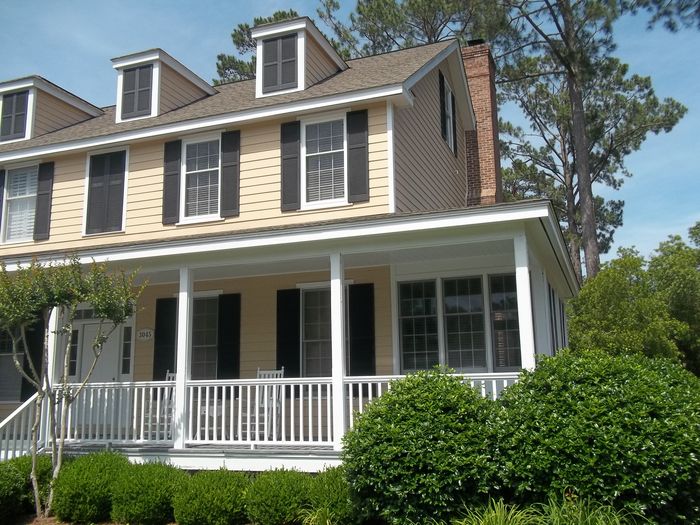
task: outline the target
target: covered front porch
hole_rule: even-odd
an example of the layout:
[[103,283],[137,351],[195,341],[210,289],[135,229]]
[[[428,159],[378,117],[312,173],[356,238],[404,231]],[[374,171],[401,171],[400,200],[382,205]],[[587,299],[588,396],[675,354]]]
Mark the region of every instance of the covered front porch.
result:
[[[284,233],[262,238],[228,240],[220,249],[176,250],[128,259],[148,283],[134,318],[111,336],[90,383],[69,409],[66,442],[74,448],[104,447],[121,448],[135,459],[161,458],[188,468],[216,468],[227,464],[250,470],[288,466],[312,471],[337,462],[343,436],[368,403],[391,388],[391,381],[413,371],[444,364],[484,395],[493,398],[517,380],[520,370],[534,368],[537,354],[550,354],[567,342],[562,303],[573,293],[565,267],[549,243],[558,240],[538,216],[470,224],[463,212],[402,221],[389,228],[380,220],[348,235],[314,238],[315,231],[304,231],[292,240]],[[56,340],[55,379],[59,377],[63,348],[69,348],[70,381],[79,382],[86,367],[85,349],[91,340],[94,322],[87,307],[76,321],[70,342]],[[0,426],[0,444],[4,458],[23,451],[33,407],[26,403]]]

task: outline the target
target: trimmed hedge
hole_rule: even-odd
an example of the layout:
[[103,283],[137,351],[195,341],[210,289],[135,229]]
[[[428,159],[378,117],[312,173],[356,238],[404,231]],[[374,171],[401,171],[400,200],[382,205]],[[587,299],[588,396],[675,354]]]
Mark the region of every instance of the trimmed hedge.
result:
[[309,490],[309,500],[311,511],[326,511],[327,516],[331,517],[333,522],[341,525],[353,523],[354,511],[350,496],[349,485],[345,475],[345,471],[343,467],[333,467],[323,471],[311,479]]
[[112,498],[116,480],[129,466],[128,460],[122,455],[112,452],[98,452],[78,457],[63,466],[55,482],[54,497],[52,509],[57,517],[62,521],[81,524],[105,521],[109,519],[112,506]]
[[186,479],[188,475],[184,472],[172,466],[157,463],[129,464],[127,468],[123,469],[114,481],[111,518],[118,523],[133,525],[165,525],[174,521],[173,496],[179,487]]
[[352,496],[363,518],[383,518],[393,523],[422,523],[449,518],[465,504],[478,504],[486,501],[488,482],[495,464],[490,454],[489,420],[493,403],[485,399],[458,378],[437,370],[414,373],[392,384],[392,388],[368,406],[365,412],[358,417],[355,427],[345,436],[343,457]]
[[282,469],[263,472],[256,477],[246,492],[246,508],[248,517],[254,525],[287,525],[299,523],[302,511],[310,502],[309,496],[311,480],[309,475],[293,470],[286,470]]
[[201,471],[184,480],[178,488],[173,501],[174,515],[176,522],[180,525],[236,525],[246,523],[244,494],[251,481],[243,473],[224,470],[217,471]]
[[0,462],[0,523],[8,523],[22,511],[22,505],[19,504],[24,494],[25,484],[21,473],[10,461]]
[[[22,498],[22,502],[23,510],[27,513],[31,513],[35,512],[35,502],[33,488],[31,480],[32,459],[30,454],[11,459],[10,461],[21,474],[24,481],[24,488]],[[51,457],[46,454],[39,454],[37,457],[37,476],[42,504],[46,502],[48,497],[53,471],[53,467]],[[67,456],[64,460],[64,467],[67,462]]]
[[663,523],[698,522],[700,518],[700,380],[674,362],[637,356],[613,356],[588,351],[580,356],[565,352],[556,357],[543,360],[535,371],[524,373],[520,381],[505,392],[494,426],[497,432],[495,457],[499,464],[502,492],[506,499],[527,503],[544,501],[568,491],[632,511],[641,511]]

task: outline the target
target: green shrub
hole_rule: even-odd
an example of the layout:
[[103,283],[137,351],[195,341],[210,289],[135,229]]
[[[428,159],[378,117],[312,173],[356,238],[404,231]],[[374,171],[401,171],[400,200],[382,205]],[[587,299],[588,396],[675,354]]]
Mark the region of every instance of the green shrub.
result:
[[24,481],[22,475],[16,467],[10,462],[0,462],[0,523],[6,523],[10,521],[23,510],[22,501],[24,490]]
[[302,509],[308,505],[311,480],[309,475],[296,471],[283,469],[263,472],[256,477],[246,492],[246,508],[248,517],[254,525],[286,525],[300,522]]
[[[330,521],[339,524],[348,524],[353,522],[353,512],[352,503],[350,499],[349,487],[343,467],[334,467],[325,470],[311,479],[310,486],[309,499],[311,512],[307,514],[307,521],[311,521],[310,515],[316,513],[316,522],[325,522]],[[321,519],[325,515],[327,519]]]
[[652,516],[664,523],[692,522],[700,517],[700,380],[669,360],[654,360],[641,356],[612,356],[596,352],[586,352],[581,355],[564,352],[556,357],[543,360],[534,372],[524,373],[520,381],[505,392],[501,401],[503,409],[498,414],[494,426],[498,434],[494,456],[499,463],[503,495],[521,502],[543,502],[570,489],[574,494]]
[[174,515],[176,522],[180,525],[234,525],[246,523],[244,495],[246,489],[250,483],[248,478],[242,473],[223,470],[216,471],[201,471],[184,480],[177,489],[173,501]]
[[115,479],[129,466],[129,462],[124,456],[111,452],[100,452],[78,457],[63,466],[55,482],[54,497],[52,508],[56,516],[62,521],[76,523],[88,523],[104,521],[109,518],[112,504],[112,495]]
[[404,379],[393,382],[391,390],[372,402],[358,419],[354,429],[345,436],[343,457],[352,496],[364,518],[380,517],[394,523],[423,522],[447,518],[464,505],[484,502],[493,465],[489,452],[489,429],[488,420],[493,405],[456,377],[437,370],[413,374]]
[[[9,461],[21,474],[24,481],[24,486],[22,498],[22,505],[25,512],[30,513],[35,511],[35,502],[33,488],[31,480],[32,459],[30,455],[25,455],[13,459]],[[46,454],[39,454],[37,457],[37,476],[42,504],[46,502],[49,492],[53,469],[52,461],[50,456]]]
[[187,477],[186,473],[174,467],[158,463],[149,463],[145,464],[130,464],[115,481],[113,491],[111,519],[118,523],[134,525],[165,525],[174,521],[174,516],[172,500],[176,491]]

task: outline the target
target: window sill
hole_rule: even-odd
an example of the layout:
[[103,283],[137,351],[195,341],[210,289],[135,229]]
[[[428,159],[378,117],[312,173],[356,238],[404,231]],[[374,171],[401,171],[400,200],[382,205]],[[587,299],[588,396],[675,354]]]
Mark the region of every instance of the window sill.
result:
[[2,241],[2,245],[6,246],[10,245],[31,244],[34,243],[34,239],[30,237],[30,238],[23,239],[7,240]]
[[32,137],[30,137],[26,135],[22,137],[9,138],[5,139],[0,139],[0,145],[4,145],[28,140]]
[[209,216],[193,217],[187,218],[183,218],[174,225],[176,226],[183,226],[210,223],[224,222],[226,218],[223,218],[218,215],[207,215]]
[[345,199],[340,200],[336,199],[334,200],[327,200],[309,203],[303,203],[301,207],[300,206],[300,211],[310,211],[323,209],[345,207],[349,207],[353,205]]

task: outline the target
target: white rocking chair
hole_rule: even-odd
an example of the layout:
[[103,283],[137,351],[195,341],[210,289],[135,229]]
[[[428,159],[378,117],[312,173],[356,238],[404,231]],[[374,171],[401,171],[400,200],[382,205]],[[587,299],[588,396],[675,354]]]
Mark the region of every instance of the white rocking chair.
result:
[[[281,433],[281,397],[282,389],[281,385],[275,384],[271,385],[268,384],[259,386],[261,393],[259,396],[255,420],[251,426],[253,431],[253,436],[261,440],[271,440],[276,437]],[[284,366],[279,369],[265,369],[257,368],[256,379],[279,379],[284,378]]]

